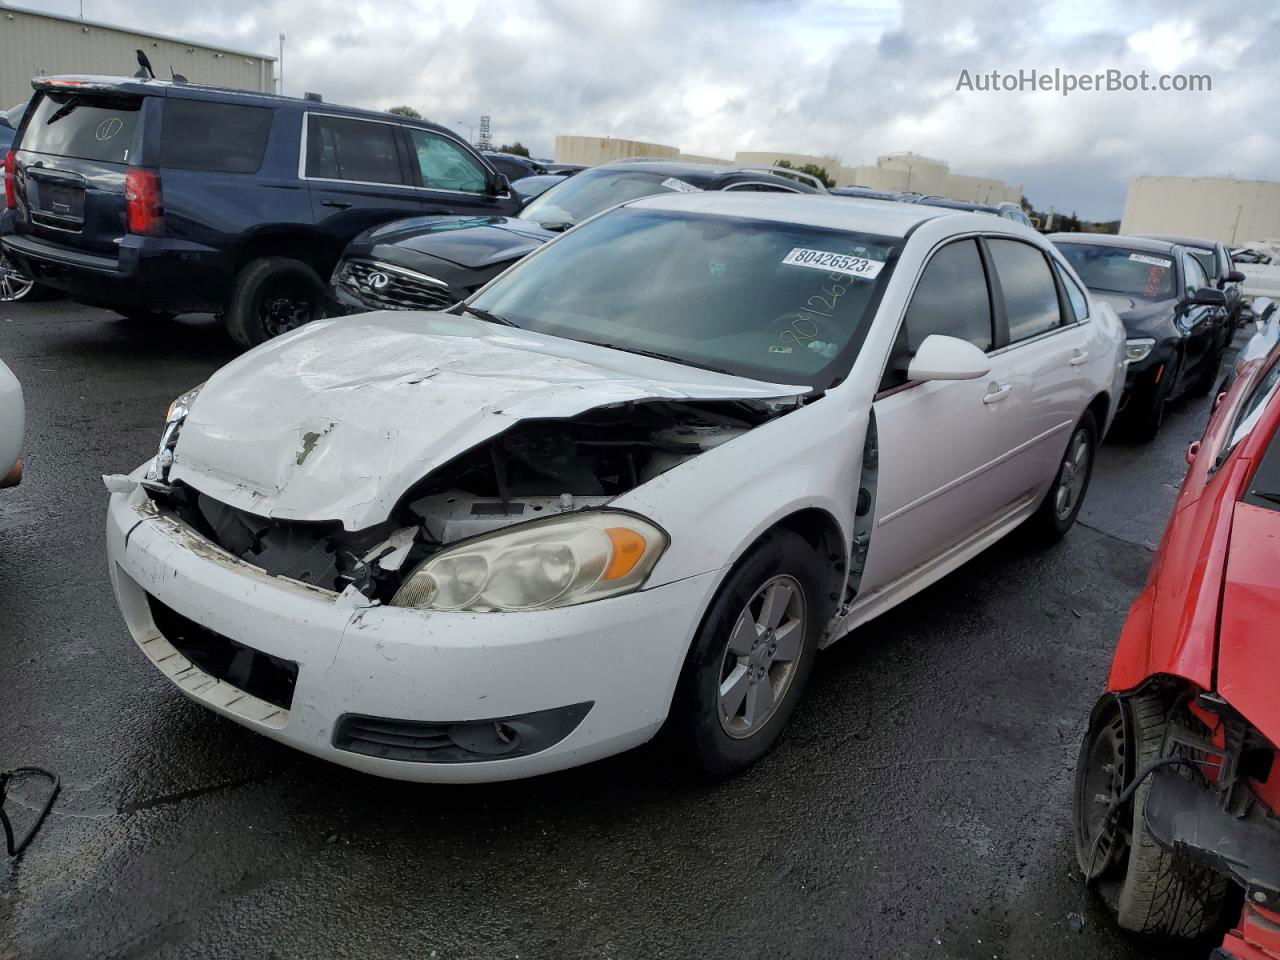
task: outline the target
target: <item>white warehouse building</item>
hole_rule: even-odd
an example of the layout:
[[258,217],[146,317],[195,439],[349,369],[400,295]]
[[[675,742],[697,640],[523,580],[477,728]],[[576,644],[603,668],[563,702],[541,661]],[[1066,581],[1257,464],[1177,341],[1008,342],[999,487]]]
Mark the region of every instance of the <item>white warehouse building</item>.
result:
[[0,111],[30,98],[32,77],[64,74],[131,75],[138,70],[135,50],[144,50],[158,78],[169,79],[171,69],[195,82],[270,93],[274,88],[275,57],[207,45],[90,20],[13,7],[0,0]]
[[1214,177],[1143,176],[1130,181],[1120,228],[1121,233],[1189,235],[1236,245],[1252,239],[1280,237],[1280,182]]

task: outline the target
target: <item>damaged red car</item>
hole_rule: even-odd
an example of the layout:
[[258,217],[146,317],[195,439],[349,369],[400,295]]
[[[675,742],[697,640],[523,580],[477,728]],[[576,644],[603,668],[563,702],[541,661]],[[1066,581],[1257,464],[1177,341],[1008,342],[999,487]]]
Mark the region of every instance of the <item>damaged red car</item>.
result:
[[1130,611],[1111,668],[1106,693],[1096,704],[1077,764],[1073,818],[1077,858],[1087,882],[1094,885],[1123,928],[1154,936],[1196,938],[1221,928],[1238,911],[1238,921],[1213,956],[1249,960],[1280,958],[1280,576],[1280,349],[1253,362],[1218,405],[1203,438],[1188,450],[1189,468],[1146,584]]

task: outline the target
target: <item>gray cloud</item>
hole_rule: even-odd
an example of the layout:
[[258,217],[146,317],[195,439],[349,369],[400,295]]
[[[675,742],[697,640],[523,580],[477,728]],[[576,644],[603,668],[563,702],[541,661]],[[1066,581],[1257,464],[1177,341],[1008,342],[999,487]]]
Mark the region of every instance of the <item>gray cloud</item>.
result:
[[[1247,28],[1192,0],[1085,0],[1057,5],[975,0],[883,0],[853,5],[837,0],[713,0],[694,5],[668,0],[528,0],[521,4],[451,0],[278,0],[270,5],[243,0],[201,4],[154,0],[86,0],[88,16],[272,54],[279,31],[287,34],[286,91],[321,90],[328,100],[380,107],[406,102],[446,125],[491,113],[495,138],[520,141],[549,156],[557,133],[619,136],[676,144],[686,151],[730,156],[741,148],[839,154],[846,163],[865,163],[886,152],[908,149],[948,160],[954,172],[994,176],[1024,185],[1034,203],[1101,219],[1120,215],[1127,178],[1141,173],[1268,176],[1280,165],[1280,142],[1260,121],[1271,116],[1280,9],[1250,10]],[[1161,70],[1212,74],[1212,93],[957,93],[959,72],[1058,68],[1075,72]],[[27,4],[67,12],[68,0],[26,0]]]

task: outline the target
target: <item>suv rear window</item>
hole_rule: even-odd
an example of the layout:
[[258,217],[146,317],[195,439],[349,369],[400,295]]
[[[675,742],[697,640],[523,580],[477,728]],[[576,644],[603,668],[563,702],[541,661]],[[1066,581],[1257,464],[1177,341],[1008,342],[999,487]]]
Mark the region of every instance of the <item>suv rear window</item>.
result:
[[105,162],[127,164],[134,151],[135,139],[139,128],[141,98],[133,97],[92,96],[72,93],[47,93],[42,96],[31,117],[21,141],[21,149],[40,153]]
[[261,165],[274,113],[270,108],[170,98],[165,103],[162,131],[160,161],[162,167],[232,173],[256,173]]
[[373,183],[402,184],[406,182],[401,169],[396,137],[396,127],[388,123],[350,118],[310,114],[307,119],[307,142],[306,173],[307,177]]

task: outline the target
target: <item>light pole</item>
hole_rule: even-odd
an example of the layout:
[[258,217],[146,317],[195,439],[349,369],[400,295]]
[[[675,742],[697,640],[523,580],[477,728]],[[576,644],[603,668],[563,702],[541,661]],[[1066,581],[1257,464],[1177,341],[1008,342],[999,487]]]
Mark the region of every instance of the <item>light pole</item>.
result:
[[455,122],[455,125],[467,127],[469,132],[468,137],[468,143],[474,144],[474,133],[475,125],[460,120]]

